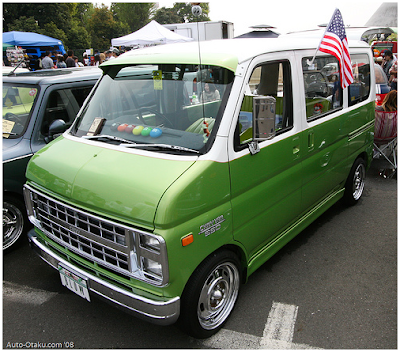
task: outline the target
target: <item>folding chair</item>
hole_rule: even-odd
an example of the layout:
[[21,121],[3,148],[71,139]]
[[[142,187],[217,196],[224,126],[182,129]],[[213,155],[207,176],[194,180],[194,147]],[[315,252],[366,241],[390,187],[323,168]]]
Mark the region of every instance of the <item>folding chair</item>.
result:
[[396,151],[397,147],[397,111],[393,112],[375,111],[375,123],[374,146],[374,158],[378,158],[382,155],[391,165],[396,173],[397,169]]

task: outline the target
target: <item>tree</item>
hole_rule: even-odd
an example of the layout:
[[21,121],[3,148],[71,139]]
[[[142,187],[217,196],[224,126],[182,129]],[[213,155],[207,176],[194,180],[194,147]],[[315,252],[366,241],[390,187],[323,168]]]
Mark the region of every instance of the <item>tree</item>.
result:
[[40,34],[41,34],[61,40],[65,45],[67,41],[67,37],[65,33],[61,28],[60,30],[54,22],[45,23],[42,29],[40,29]]
[[33,16],[28,17],[24,16],[19,17],[21,18],[16,19],[11,23],[9,23],[7,27],[8,31],[15,31],[28,32],[41,33],[40,27],[39,27],[37,22]]
[[154,14],[156,3],[112,3],[110,9],[113,14],[114,18],[117,22],[121,22],[128,25],[129,30],[126,34],[133,32],[141,28],[150,22],[150,18]]
[[94,8],[94,11],[88,22],[91,36],[91,46],[96,49],[105,50],[110,47],[111,41],[112,38],[119,37],[125,34],[129,33],[129,28],[127,24],[114,20],[112,12],[108,8],[108,7],[102,4],[101,8]]
[[56,24],[58,28],[65,30],[68,26],[71,18],[70,11],[70,5],[67,3],[39,3],[34,2],[30,3],[3,3],[3,9],[5,13],[3,13],[3,24],[5,22],[11,23],[22,16],[30,17],[34,17],[40,27],[52,22]]
[[79,48],[91,48],[91,37],[89,27],[89,20],[94,11],[94,7],[92,3],[69,3],[69,6],[71,18],[70,25],[66,32],[68,38],[65,44],[67,47],[76,49]]
[[73,3],[74,6],[71,9],[71,14],[72,18],[78,21],[80,25],[84,26],[86,28],[89,19],[93,13],[94,11],[94,7],[92,3]]
[[156,21],[160,24],[185,23],[184,22],[184,18],[179,16],[172,8],[167,8],[163,7],[159,9],[158,9],[155,14],[153,18]]
[[69,48],[77,49],[78,48],[84,49],[85,48],[90,48],[91,46],[91,39],[89,34],[86,28],[81,25],[78,21],[74,19],[74,20],[71,21],[71,25],[69,29],[68,29],[66,33],[67,35],[67,39],[66,39],[64,44]]
[[200,7],[202,8],[202,13],[200,16],[196,17],[192,14],[192,7],[191,3],[175,3],[173,7],[173,9],[178,15],[184,19],[184,22],[210,21],[210,18],[208,16],[209,11],[209,7],[208,3],[200,3]]
[[34,18],[34,16],[28,15],[26,11],[26,5],[28,4],[22,3],[9,3],[3,2],[3,31],[6,32],[14,30],[15,26],[23,26],[19,22],[13,23],[16,21],[21,20],[21,16],[27,19],[31,17]]
[[91,3],[65,3],[61,2],[45,3],[28,2],[16,3],[3,2],[3,32],[13,30],[40,33],[62,40],[66,49],[79,49],[88,48],[107,49],[111,43],[111,39],[125,35],[142,27],[149,22],[155,11],[155,3],[112,3],[112,10],[103,4],[99,8]]
[[210,21],[210,18],[208,16],[209,11],[209,7],[208,3],[200,3],[200,7],[202,8],[202,13],[199,17],[195,17],[192,13],[192,7],[191,3],[175,3],[172,8],[167,8],[163,7],[159,9],[155,12],[154,18],[157,22],[161,24],[180,23],[192,22],[203,21]]

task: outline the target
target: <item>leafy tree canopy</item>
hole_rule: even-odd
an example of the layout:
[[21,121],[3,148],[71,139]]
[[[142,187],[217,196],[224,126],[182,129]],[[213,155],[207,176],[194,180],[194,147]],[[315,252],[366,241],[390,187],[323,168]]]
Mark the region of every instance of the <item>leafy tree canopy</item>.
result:
[[111,3],[111,11],[113,14],[115,20],[127,24],[129,28],[129,33],[133,32],[141,28],[150,22],[150,18],[154,15],[156,3]]
[[153,19],[159,23],[160,24],[182,23],[184,23],[184,18],[180,16],[171,8],[162,7],[156,11],[155,15]]
[[62,40],[66,49],[85,49],[90,48],[105,50],[110,47],[111,39],[128,34],[141,28],[153,19],[161,24],[203,21],[209,21],[209,8],[208,3],[201,3],[202,15],[198,17],[194,17],[191,11],[192,7],[191,3],[175,3],[172,8],[164,8],[157,9],[157,3],[112,3],[109,8],[103,4],[99,6],[88,3],[67,3],[59,2],[49,3],[31,2],[15,3],[3,2],[3,32],[16,31],[33,32],[50,36]]

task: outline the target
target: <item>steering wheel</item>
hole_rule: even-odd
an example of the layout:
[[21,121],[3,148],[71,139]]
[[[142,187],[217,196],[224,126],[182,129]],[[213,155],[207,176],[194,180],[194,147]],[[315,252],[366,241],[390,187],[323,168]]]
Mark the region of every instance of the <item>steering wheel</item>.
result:
[[154,109],[146,107],[141,107],[138,102],[134,94],[133,93],[130,97],[132,98],[133,102],[137,108],[138,117],[141,122],[145,125],[146,125],[145,121],[143,117],[143,112],[150,112],[157,116],[161,118],[172,128],[173,126],[172,122],[164,115],[158,111]]
[[307,90],[309,94],[315,97],[316,96],[327,97],[328,93],[328,87],[326,83],[327,82],[321,82],[315,81],[310,84]]
[[19,124],[22,125],[23,125],[23,122],[19,116],[13,113],[9,112],[5,114],[4,118],[8,120],[14,121]]
[[13,133],[20,134],[24,131],[24,126],[23,122],[19,116],[14,114],[10,112],[5,114],[4,118],[7,120],[15,122],[15,124],[13,128],[12,127]]

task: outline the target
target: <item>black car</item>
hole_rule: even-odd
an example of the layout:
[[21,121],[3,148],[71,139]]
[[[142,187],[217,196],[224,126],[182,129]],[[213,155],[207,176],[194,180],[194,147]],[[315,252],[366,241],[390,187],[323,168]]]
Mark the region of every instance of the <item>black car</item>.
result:
[[27,164],[32,155],[49,142],[58,134],[63,132],[71,125],[84,101],[103,72],[97,68],[73,68],[71,69],[61,69],[43,70],[16,74],[12,76],[3,76],[3,250],[9,249],[18,242],[27,224],[26,213],[22,193],[22,188],[25,181],[25,172]]

